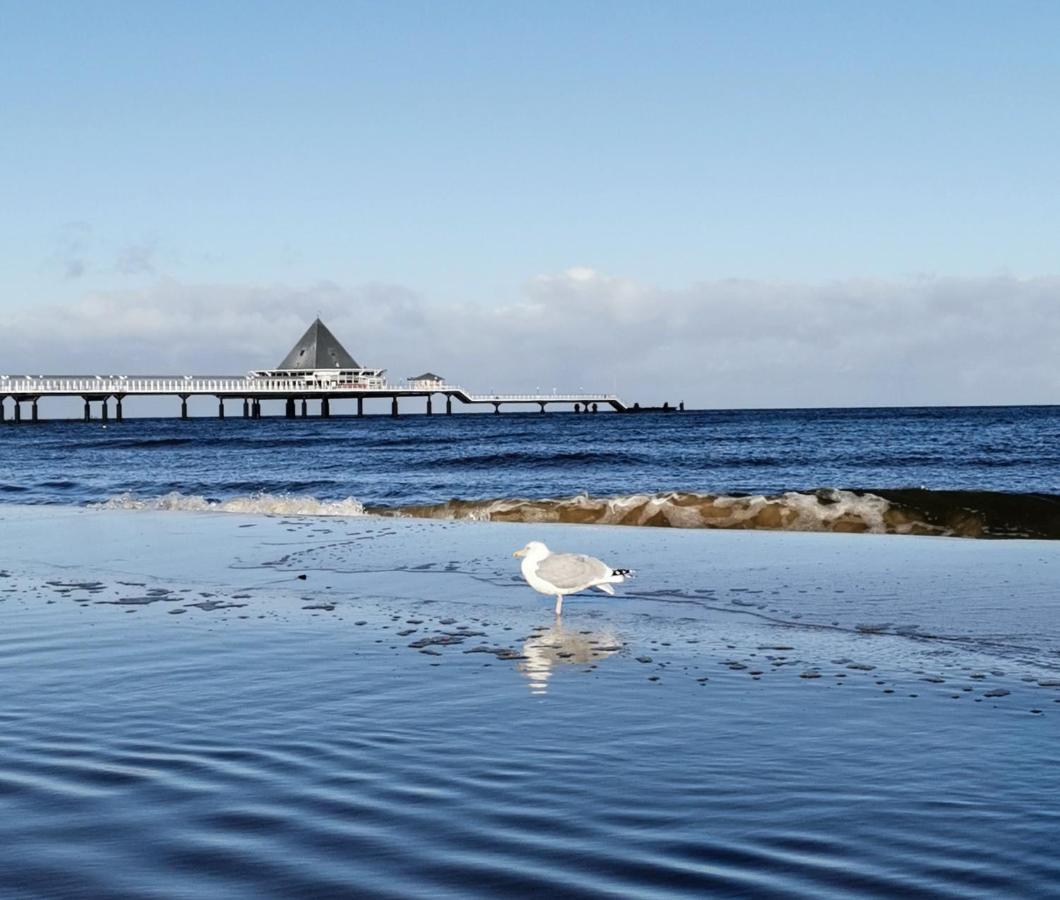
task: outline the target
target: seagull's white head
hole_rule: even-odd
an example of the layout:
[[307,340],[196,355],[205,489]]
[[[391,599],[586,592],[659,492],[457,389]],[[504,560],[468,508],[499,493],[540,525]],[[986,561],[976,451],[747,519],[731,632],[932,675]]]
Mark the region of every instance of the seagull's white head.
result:
[[512,553],[514,557],[521,557],[542,558],[548,555],[550,551],[544,543],[539,541],[531,541],[523,548]]

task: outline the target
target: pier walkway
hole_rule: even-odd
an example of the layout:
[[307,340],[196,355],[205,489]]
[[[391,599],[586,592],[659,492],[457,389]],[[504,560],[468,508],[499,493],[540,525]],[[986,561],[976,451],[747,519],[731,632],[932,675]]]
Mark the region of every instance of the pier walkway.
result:
[[[11,417],[14,421],[39,420],[38,401],[50,397],[81,397],[84,403],[84,420],[92,419],[92,403],[99,403],[99,418],[105,420],[111,417],[110,401],[114,400],[113,419],[123,419],[123,400],[133,396],[172,396],[179,399],[181,417],[188,418],[188,399],[204,395],[216,398],[219,418],[225,417],[225,401],[242,401],[242,416],[260,418],[263,400],[283,401],[285,416],[308,415],[308,401],[318,402],[321,417],[330,417],[333,402],[349,399],[356,402],[356,415],[363,415],[365,399],[390,399],[390,415],[398,416],[400,398],[426,398],[426,414],[434,413],[434,398],[444,398],[444,413],[452,414],[454,399],[467,406],[492,405],[496,414],[503,406],[536,405],[543,414],[548,406],[571,406],[576,412],[594,412],[607,407],[619,412],[627,412],[627,405],[615,395],[599,393],[555,394],[473,394],[460,386],[432,380],[412,380],[403,384],[391,384],[380,378],[347,378],[344,373],[320,372],[280,375],[274,371],[237,376],[125,376],[121,375],[67,376],[0,376],[0,422],[7,418],[7,398],[13,400]],[[30,405],[24,417],[23,404]]]

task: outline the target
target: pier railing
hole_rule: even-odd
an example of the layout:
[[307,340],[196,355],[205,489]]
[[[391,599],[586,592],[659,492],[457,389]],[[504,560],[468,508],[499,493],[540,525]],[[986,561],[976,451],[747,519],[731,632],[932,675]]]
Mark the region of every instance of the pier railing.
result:
[[[467,400],[464,402],[482,403],[501,402],[524,402],[529,403],[552,402],[621,402],[617,396],[610,394],[586,394],[466,394]],[[450,388],[446,390],[458,391],[463,389],[455,388]]]
[[9,376],[0,376],[0,397],[37,398],[48,396],[77,396],[93,398],[159,395],[268,398],[313,397],[387,397],[445,395],[455,398],[466,404],[550,403],[607,404],[617,409],[626,408],[621,400],[613,394],[595,393],[472,394],[461,386],[440,382],[416,382],[393,384],[374,378],[342,380],[318,376],[282,378],[252,375],[240,376],[136,376],[102,375],[52,376]]
[[279,396],[298,395],[305,393],[412,393],[419,394],[460,390],[454,386],[440,384],[429,387],[387,383],[381,380],[342,381],[323,379],[291,378],[265,378],[250,376],[40,376],[9,377],[0,377],[0,393],[35,395],[133,395],[137,394],[194,395],[200,394],[213,395],[275,394]]

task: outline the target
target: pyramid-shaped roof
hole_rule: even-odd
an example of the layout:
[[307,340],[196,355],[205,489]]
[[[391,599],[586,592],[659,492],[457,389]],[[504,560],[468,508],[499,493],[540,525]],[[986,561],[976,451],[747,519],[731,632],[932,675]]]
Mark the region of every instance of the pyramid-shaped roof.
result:
[[356,369],[361,368],[318,317],[314,321],[277,368],[283,370]]

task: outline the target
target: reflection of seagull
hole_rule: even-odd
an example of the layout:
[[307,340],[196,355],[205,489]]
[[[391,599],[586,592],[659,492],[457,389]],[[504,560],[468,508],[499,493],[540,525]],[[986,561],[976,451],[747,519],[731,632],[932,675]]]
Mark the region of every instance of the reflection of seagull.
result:
[[558,621],[553,627],[539,632],[527,638],[523,645],[522,652],[526,659],[518,664],[518,668],[529,680],[532,693],[541,694],[546,693],[548,680],[554,667],[565,665],[590,664],[608,657],[622,649],[622,643],[613,632],[576,633],[565,629]]
[[557,615],[561,614],[564,596],[593,587],[613,596],[614,592],[611,585],[624,582],[633,572],[628,569],[615,569],[598,559],[578,554],[553,554],[543,542],[533,541],[512,555],[524,558],[520,568],[526,581],[535,591],[557,597],[555,611]]

